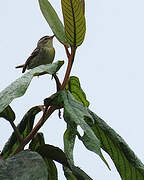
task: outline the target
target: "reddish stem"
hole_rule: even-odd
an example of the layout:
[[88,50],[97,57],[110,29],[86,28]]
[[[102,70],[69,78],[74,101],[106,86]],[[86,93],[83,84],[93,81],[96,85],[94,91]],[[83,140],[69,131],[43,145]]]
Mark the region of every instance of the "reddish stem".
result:
[[67,68],[63,82],[61,86],[61,90],[65,89],[66,84],[68,83],[69,77],[72,67],[75,55],[76,49],[75,47],[71,47],[71,53],[68,57],[68,64]]
[[64,45],[65,49],[68,59],[69,59],[70,55],[68,48]]
[[45,114],[45,118],[43,118],[43,115],[41,118],[33,129],[29,134],[22,142],[18,147],[10,156],[12,156],[17,153],[21,151],[30,140],[34,138],[35,135],[45,122],[49,117],[56,109],[57,108],[51,107],[50,107],[46,115]]

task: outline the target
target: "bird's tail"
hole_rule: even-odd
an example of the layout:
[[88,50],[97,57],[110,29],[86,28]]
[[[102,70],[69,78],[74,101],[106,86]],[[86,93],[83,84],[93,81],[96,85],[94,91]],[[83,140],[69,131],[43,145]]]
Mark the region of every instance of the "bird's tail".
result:
[[23,68],[24,67],[24,63],[23,65],[16,66],[15,68]]

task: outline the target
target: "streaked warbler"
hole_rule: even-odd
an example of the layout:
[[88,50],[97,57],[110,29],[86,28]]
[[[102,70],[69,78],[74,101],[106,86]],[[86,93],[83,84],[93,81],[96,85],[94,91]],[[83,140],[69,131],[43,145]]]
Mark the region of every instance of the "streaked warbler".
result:
[[22,72],[23,74],[26,70],[27,69],[31,69],[36,67],[40,65],[49,64],[53,62],[55,55],[55,50],[53,46],[53,39],[54,35],[52,36],[45,36],[43,37],[38,41],[36,49],[34,50],[30,56],[26,61],[25,64],[17,66],[16,68],[23,68]]

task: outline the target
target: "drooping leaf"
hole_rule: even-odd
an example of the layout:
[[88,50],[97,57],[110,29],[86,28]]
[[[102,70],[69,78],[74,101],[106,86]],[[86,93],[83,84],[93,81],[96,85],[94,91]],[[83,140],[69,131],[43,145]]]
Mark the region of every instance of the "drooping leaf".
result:
[[83,13],[83,9],[81,0],[61,0],[62,4],[62,9],[64,21],[64,26],[65,30],[66,38],[69,44],[74,47],[77,47],[81,45],[84,39],[85,35],[86,27],[85,18]]
[[72,166],[71,169],[72,172],[78,180],[91,180],[93,179],[89,177],[83,170],[78,167],[74,166]]
[[30,71],[19,78],[12,83],[6,88],[1,92],[0,93],[0,113],[16,98],[20,97],[24,95],[31,81],[34,76],[46,73],[51,74],[53,74],[58,71],[63,64],[65,62],[61,61],[58,61],[58,62],[51,64],[45,65],[41,65],[31,70]]
[[65,167],[63,167],[64,173],[65,176],[67,180],[77,180],[76,176],[75,176],[69,168]]
[[32,140],[29,145],[29,149],[32,151],[37,151],[38,147],[45,144],[44,136],[43,133],[37,133],[36,135]]
[[41,11],[46,20],[51,28],[54,34],[61,43],[67,46],[69,46],[67,41],[65,37],[65,34],[63,25],[58,16],[56,12],[48,0],[39,0],[39,3]]
[[48,180],[58,180],[58,175],[57,168],[53,160],[52,160],[48,158],[44,158],[45,163],[46,163],[48,174]]
[[86,95],[82,89],[80,83],[79,79],[75,76],[71,76],[69,82],[66,87],[66,89],[68,89],[77,101],[78,101],[84,104],[84,105],[88,107],[89,105],[89,103],[87,99],[86,100]]
[[[97,145],[92,139],[91,140],[85,132],[84,135],[81,137],[80,135],[78,136],[79,138],[83,143],[87,149],[96,153],[97,153],[97,149],[96,145]],[[105,157],[101,157],[102,159],[105,163],[109,169],[110,170],[111,170],[108,163],[107,162],[104,158]]]
[[80,168],[73,165],[71,166],[71,170],[65,167],[64,168],[64,173],[67,179],[68,180],[92,180],[92,178],[91,178],[81,169]]
[[54,160],[62,164],[67,167],[69,166],[67,160],[67,159],[64,152],[59,148],[52,145],[46,144],[45,145],[39,146],[39,148],[37,150],[38,154],[39,152],[43,158],[46,158]]
[[[81,103],[76,100],[68,90],[62,90],[55,94],[54,95],[54,102],[55,106],[59,106],[59,104],[63,104],[64,108],[64,118],[68,125],[69,124],[74,124],[77,126],[79,125],[83,130],[86,134],[87,136],[87,140],[89,137],[89,142],[94,143],[95,145],[95,147],[93,151],[98,154],[105,163],[108,166],[105,159],[104,158],[101,151],[101,147],[100,143],[98,139],[88,124],[84,120],[86,117],[92,119],[92,118],[89,112],[88,113],[88,108]],[[87,144],[86,140],[85,142],[85,146]],[[51,101],[52,103],[52,98]],[[58,98],[55,98],[56,97]]]
[[[34,152],[27,151],[23,151],[4,161],[3,160],[0,160],[0,179],[3,180],[12,180],[10,179],[18,180],[22,180],[26,179],[33,180],[47,180],[48,175],[47,173],[47,169],[45,163],[43,159],[38,153]],[[2,161],[2,164],[1,162]]]
[[[53,160],[45,156],[43,156],[43,158],[46,164],[48,173],[48,180],[58,180],[58,175],[56,166]],[[37,152],[40,147],[46,144],[45,143],[45,142],[43,133],[37,133],[37,134],[31,142],[29,146],[29,149],[33,150],[31,151],[35,151]]]
[[74,164],[73,157],[73,152],[75,141],[75,140],[77,133],[77,126],[74,122],[73,125],[71,122],[71,126],[68,122],[67,124],[67,128],[64,134],[64,151],[67,157],[70,161],[73,165]]
[[65,167],[63,167],[64,171],[64,173],[67,179],[70,180],[75,180],[79,179],[84,180],[92,180],[85,172],[78,167],[77,168],[74,164],[73,157],[73,152],[75,141],[75,140],[77,133],[77,125],[74,123],[70,123],[72,124],[67,123],[67,128],[64,134],[64,150],[65,154],[68,159],[68,163],[70,167],[69,168]]
[[92,116],[94,120],[94,125],[92,121],[87,121],[87,122],[92,129],[95,134],[99,139],[101,141],[101,145],[104,151],[105,151],[109,154],[115,165],[122,179],[123,180],[144,180],[144,165],[137,157],[124,140],[110,127],[100,118],[94,113],[91,111],[89,111]]
[[[70,163],[74,165],[73,154],[73,152],[75,141],[76,136],[77,132],[77,125],[74,123],[70,125],[71,124],[67,123],[67,128],[64,134],[64,151],[66,155],[66,156],[69,160],[69,164]],[[63,166],[64,173],[67,179],[70,180],[77,180],[77,179],[69,168]]]
[[[34,121],[36,114],[40,112],[41,110],[38,106],[34,106],[36,107],[31,108],[25,115],[20,123],[17,127],[22,137],[24,138],[29,134],[33,127]],[[3,159],[6,159],[11,153],[15,151],[18,146],[18,143],[17,138],[15,132],[13,132],[7,143],[5,145],[2,151],[1,155]]]
[[64,104],[61,96],[61,90],[56,93],[45,99],[44,100],[44,106],[46,107],[53,106],[57,108],[58,109],[64,108],[63,107]]
[[[101,152],[101,146],[99,141],[97,137],[93,132],[91,128],[89,126],[85,121],[85,117],[92,119],[92,118],[88,111],[86,106],[83,105],[74,99],[74,98],[69,91],[63,91],[64,105],[64,118],[66,122],[71,123],[69,122],[74,123],[78,125],[82,128],[84,132],[87,136],[87,139],[89,139],[89,143],[90,142],[95,144],[95,147],[94,152],[98,154],[105,163],[107,165],[106,161],[103,156]],[[85,143],[87,143],[86,141]]]
[[2,117],[9,121],[14,121],[15,119],[15,114],[11,107],[9,105],[0,113],[0,117]]

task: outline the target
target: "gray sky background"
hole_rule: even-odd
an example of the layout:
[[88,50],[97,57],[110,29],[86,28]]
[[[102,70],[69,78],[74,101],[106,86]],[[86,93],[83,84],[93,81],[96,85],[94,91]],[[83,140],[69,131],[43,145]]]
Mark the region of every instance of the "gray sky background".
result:
[[[86,92],[87,97],[91,104],[90,108],[107,123],[118,133],[122,136],[140,159],[144,162],[143,143],[144,111],[143,112],[144,102],[144,26],[144,13],[143,9],[144,5],[144,0],[108,0],[98,0],[96,1],[86,1],[86,9],[87,31],[85,41],[78,49],[71,75],[77,75],[80,79],[82,88]],[[51,31],[40,11],[37,0],[11,0],[6,0],[1,2],[0,11],[0,57],[1,61],[0,72],[0,90],[2,90],[10,84],[14,80],[22,75],[20,70],[13,68],[17,65],[24,63],[36,46],[37,41],[43,36],[47,34],[52,35]],[[11,105],[15,111],[17,116],[16,123],[18,123],[23,115],[33,106],[38,105],[43,103],[43,99],[53,93],[55,89],[55,83],[50,76],[42,76],[44,77],[34,78],[28,90],[24,96],[13,101]],[[104,154],[110,165],[112,170],[110,172],[99,157],[93,153],[86,150],[82,143],[78,142],[75,148],[74,155],[76,164],[90,175],[94,180],[98,179],[109,180],[115,179],[120,180],[120,177],[108,155]],[[56,111],[46,123],[44,128],[40,129],[45,132],[46,142],[63,148],[63,133],[66,127],[65,121],[58,119]],[[12,130],[7,121],[1,119],[0,134],[0,150],[12,132]],[[54,38],[54,44],[56,48],[56,56],[55,60],[66,60],[64,49],[58,41]],[[60,4],[60,0],[51,1],[52,4],[62,19]],[[58,73],[62,80],[66,65]],[[64,179],[63,173],[59,171],[59,179],[62,180]]]

